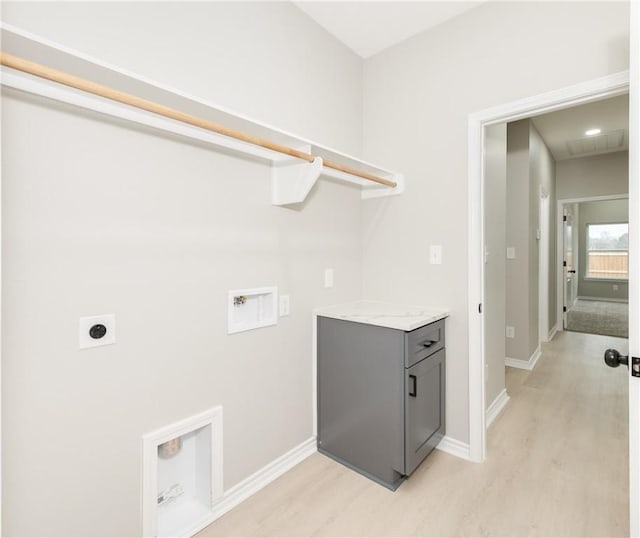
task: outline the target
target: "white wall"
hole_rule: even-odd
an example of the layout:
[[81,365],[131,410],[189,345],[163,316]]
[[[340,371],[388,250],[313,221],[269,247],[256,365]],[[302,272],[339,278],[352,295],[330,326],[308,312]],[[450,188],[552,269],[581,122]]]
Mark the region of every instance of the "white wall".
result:
[[[548,241],[546,241],[547,252],[546,259],[548,263],[546,268],[548,287],[546,300],[547,306],[547,326],[541,329],[546,333],[539,337],[544,340],[556,323],[556,267],[556,217],[555,213],[556,201],[556,164],[550,151],[532,122],[530,122],[530,175],[532,190],[532,230],[535,238],[536,229],[542,229],[540,210],[542,193],[548,197],[548,214],[545,228],[548,234]],[[539,263],[542,245],[540,241],[534,240],[532,247]],[[537,324],[538,314],[536,309],[535,317],[530,321]],[[532,299],[537,302],[540,289]],[[535,339],[533,350],[537,347],[539,339]],[[536,269],[536,275],[542,269],[539,265]],[[536,335],[539,329],[535,327]],[[532,326],[532,335],[534,330]]]
[[[224,485],[227,489],[312,436],[311,365],[311,308],[358,298],[362,291],[361,201],[357,190],[345,183],[321,180],[303,208],[289,209],[270,206],[270,170],[263,164],[228,156],[197,144],[12,91],[3,91],[2,151],[3,199],[3,534],[7,536],[135,536],[141,533],[140,495],[141,435],[216,405],[224,406]],[[3,5],[4,20],[137,72],[345,150],[357,152],[361,142],[361,61],[289,4],[156,3],[8,4]],[[227,336],[226,331],[226,291],[230,289],[274,284],[291,296],[291,314],[274,327]],[[76,343],[79,316],[115,312],[119,338],[114,346],[79,351]],[[335,288],[323,288],[323,268],[335,268]]]
[[[542,191],[548,197],[550,205],[555,206],[555,163],[548,148],[530,120],[525,119],[507,124],[507,177],[506,200],[507,227],[506,238],[507,247],[515,249],[515,259],[507,259],[506,282],[506,325],[514,327],[516,337],[507,339],[506,354],[508,358],[528,361],[535,352],[542,338],[546,338],[555,323],[555,313],[547,315],[546,327],[541,328],[544,334],[540,335],[540,265],[541,243],[536,232],[542,229],[540,210]],[[546,259],[548,263],[544,270],[547,275],[549,285],[546,294],[548,309],[555,309],[555,235],[548,234],[548,241],[544,243],[547,252]],[[555,230],[555,218],[548,214],[545,230]]]
[[485,247],[485,355],[486,377],[485,408],[489,407],[505,388],[505,364],[506,284],[506,261],[505,257],[506,235],[507,134],[506,124],[491,125],[486,129],[485,150]]
[[362,60],[289,2],[240,2],[228,1],[192,2],[10,2],[3,2],[2,20],[137,73],[313,140],[356,155],[361,149],[362,109]]
[[628,151],[620,151],[601,155],[558,161],[556,166],[557,200],[602,196],[628,193]]
[[506,339],[506,356],[513,359],[528,360],[532,353],[530,346],[530,325],[531,317],[537,314],[538,305],[537,294],[538,283],[537,252],[530,250],[530,243],[535,240],[532,236],[530,208],[532,203],[532,190],[530,174],[530,120],[527,119],[507,124],[507,141],[506,232],[506,246],[515,250],[515,258],[506,260],[506,325],[514,327],[515,337]]
[[[628,69],[628,3],[595,2],[500,2],[484,4],[464,15],[410,39],[365,61],[364,141],[365,157],[404,171],[408,183],[405,196],[364,202],[364,294],[372,298],[447,306],[453,312],[447,321],[447,434],[466,443],[469,438],[468,406],[467,269],[467,114],[496,105]],[[443,244],[443,265],[428,265],[428,244]]]

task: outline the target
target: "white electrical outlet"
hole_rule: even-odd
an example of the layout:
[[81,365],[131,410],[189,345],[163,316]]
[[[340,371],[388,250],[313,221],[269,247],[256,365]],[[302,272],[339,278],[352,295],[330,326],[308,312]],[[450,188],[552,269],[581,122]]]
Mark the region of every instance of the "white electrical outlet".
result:
[[80,318],[79,323],[79,348],[82,349],[112,344],[115,344],[115,314],[105,315],[85,317]]
[[613,284],[613,291],[617,291],[619,290],[619,286],[617,284]]
[[332,288],[334,285],[334,270],[331,268],[327,268],[329,269],[325,269],[324,276],[324,284],[325,288]]
[[506,329],[506,337],[509,338],[515,338],[515,328],[512,326],[507,326]]
[[430,264],[435,264],[437,265],[442,264],[442,245],[430,245]]
[[290,299],[288,295],[280,295],[279,300],[279,314],[281,317],[290,315]]
[[516,254],[515,247],[507,247],[506,251],[506,255],[507,259],[514,259],[516,258]]

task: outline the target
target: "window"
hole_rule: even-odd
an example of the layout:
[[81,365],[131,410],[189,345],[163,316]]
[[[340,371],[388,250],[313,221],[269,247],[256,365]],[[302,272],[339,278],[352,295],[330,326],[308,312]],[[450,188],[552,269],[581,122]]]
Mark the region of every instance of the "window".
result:
[[615,223],[611,224],[587,224],[587,253],[586,278],[628,280],[628,223]]

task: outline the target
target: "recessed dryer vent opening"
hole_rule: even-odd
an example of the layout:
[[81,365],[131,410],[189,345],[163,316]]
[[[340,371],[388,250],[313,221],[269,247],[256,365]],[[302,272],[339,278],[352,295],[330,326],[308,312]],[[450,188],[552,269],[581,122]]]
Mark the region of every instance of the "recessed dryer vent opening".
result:
[[143,437],[143,535],[148,536],[191,536],[211,521],[213,502],[222,496],[222,408],[218,407],[204,413],[173,424]]

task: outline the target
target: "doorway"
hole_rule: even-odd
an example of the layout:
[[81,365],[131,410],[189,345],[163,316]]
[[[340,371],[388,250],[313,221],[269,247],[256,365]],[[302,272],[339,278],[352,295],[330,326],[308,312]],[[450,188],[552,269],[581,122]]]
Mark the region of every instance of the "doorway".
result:
[[558,268],[559,291],[563,300],[557,304],[558,315],[562,317],[564,330],[624,338],[628,338],[629,261],[628,251],[629,245],[628,223],[629,219],[628,195],[621,196],[611,195],[558,201],[558,256],[562,263]]
[[[470,426],[470,457],[477,461],[483,461],[486,453],[485,386],[485,362],[484,357],[485,323],[482,313],[485,281],[484,214],[483,202],[485,194],[482,162],[485,130],[490,125],[523,119],[544,112],[563,109],[613,96],[625,94],[629,90],[628,73],[621,73],[547,94],[469,115],[469,258],[470,264],[469,287],[469,336],[470,404],[469,408]],[[638,447],[637,429],[633,425],[639,414],[638,397],[639,388],[632,380],[629,384],[630,394],[629,408],[630,416],[630,443],[633,451]],[[635,463],[630,463],[631,533],[639,526],[638,503],[638,477],[634,475]],[[629,178],[630,187],[634,192],[638,187],[637,170]],[[631,162],[637,162],[637,147],[630,147]],[[631,125],[634,130],[638,128],[637,117]],[[631,301],[632,313],[638,305]],[[630,246],[632,258],[634,246]],[[632,209],[631,220],[635,218]],[[638,211],[636,203],[634,210]]]

